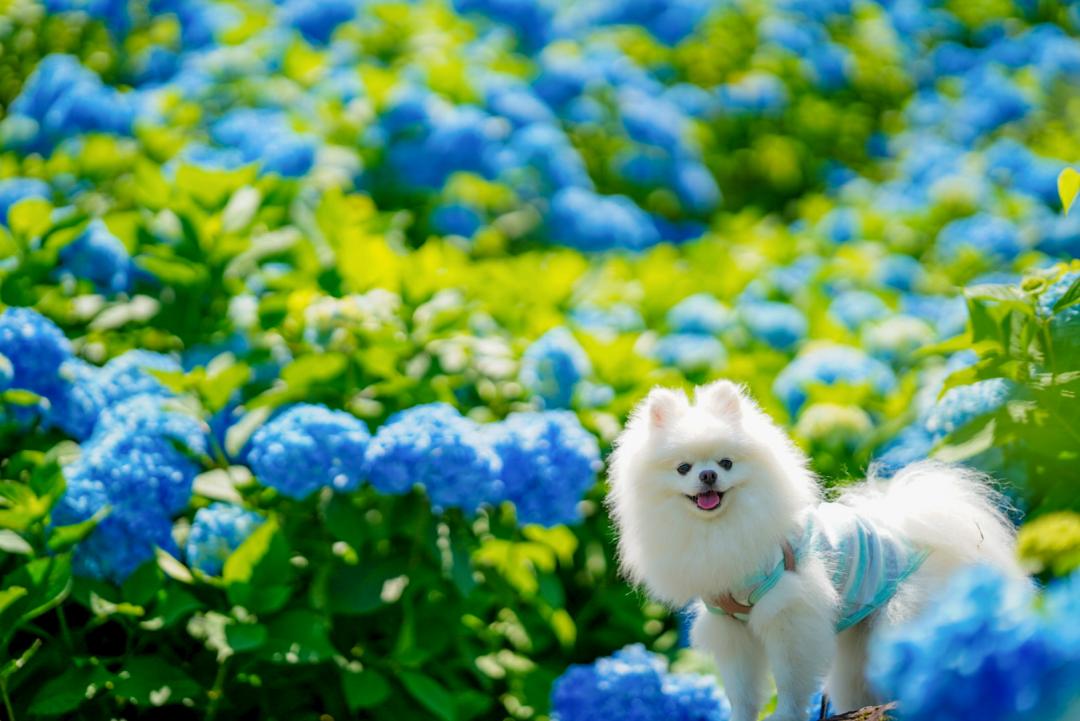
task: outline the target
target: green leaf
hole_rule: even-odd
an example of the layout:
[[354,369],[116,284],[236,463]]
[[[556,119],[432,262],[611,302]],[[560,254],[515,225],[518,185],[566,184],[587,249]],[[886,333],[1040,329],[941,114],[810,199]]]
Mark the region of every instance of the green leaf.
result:
[[30,543],[26,541],[23,537],[14,531],[7,529],[0,529],[0,550],[9,553],[23,555],[33,555],[34,550]]
[[443,721],[456,721],[457,715],[453,697],[443,686],[430,677],[420,673],[411,671],[403,671],[400,675],[400,680],[411,696],[423,706]]
[[40,236],[49,228],[51,222],[52,204],[40,198],[26,198],[17,202],[9,208],[7,225],[15,235],[25,238],[34,238]]
[[323,353],[303,356],[293,361],[282,370],[281,377],[290,389],[306,389],[317,384],[327,383],[343,373],[347,366],[348,361],[346,355],[339,353]]
[[183,287],[197,285],[205,280],[205,271],[203,267],[181,258],[142,254],[134,258],[134,262],[137,266],[151,274],[166,285]]
[[141,565],[123,583],[121,589],[124,600],[136,605],[144,606],[153,598],[162,586],[163,578],[162,572],[157,563],[151,561]]
[[156,548],[155,553],[158,565],[165,574],[171,578],[186,584],[192,584],[195,580],[193,575],[186,565],[167,552],[160,548]]
[[159,656],[148,655],[125,659],[124,671],[115,680],[112,692],[117,698],[127,699],[141,706],[161,706],[180,703],[187,699],[193,700],[202,695],[201,687],[198,683],[176,665]]
[[72,667],[42,685],[31,701],[28,713],[33,716],[57,716],[67,714],[75,710],[86,700],[93,697],[94,693],[108,679],[109,674],[99,666],[88,665],[80,667]]
[[394,568],[392,564],[380,564],[373,566],[358,565],[354,566],[336,562],[330,571],[327,590],[330,611],[335,614],[354,615],[366,614],[385,606],[381,596],[384,583],[389,579],[400,575],[400,568]]
[[359,710],[371,708],[377,706],[386,700],[390,696],[392,689],[389,683],[383,675],[372,669],[366,669],[358,673],[346,671],[342,676],[343,690],[349,711],[355,713]]
[[575,623],[570,615],[565,609],[560,608],[554,610],[549,621],[553,632],[560,644],[565,648],[569,648],[573,646],[576,640],[576,635],[577,631]]
[[[71,554],[64,554],[35,559],[9,573],[3,580],[2,587],[19,586],[27,589],[28,593],[17,603],[10,607],[4,616],[9,612],[17,612],[23,621],[32,619],[60,603],[67,596],[71,586]],[[4,627],[5,618],[0,616],[0,628]]]
[[1080,302],[1080,278],[1076,278],[1063,295],[1057,300],[1052,308],[1053,313],[1057,313]]
[[318,663],[331,658],[336,652],[330,641],[328,619],[311,610],[303,609],[296,609],[282,613],[267,624],[269,637],[260,655],[276,663]]
[[203,607],[203,603],[189,592],[180,587],[172,585],[164,588],[160,601],[155,605],[155,617],[143,623],[157,628],[166,628],[185,619],[193,613]]
[[244,363],[235,363],[207,377],[206,381],[201,385],[201,391],[208,411],[214,413],[225,407],[236,390],[240,389],[251,378],[251,369]]
[[270,519],[257,529],[226,559],[222,575],[230,602],[244,607],[256,613],[266,613],[275,611],[283,607],[291,592],[290,581],[292,574],[289,549],[275,520]]
[[50,551],[57,552],[66,551],[89,536],[97,525],[110,511],[110,507],[106,506],[100,509],[90,518],[82,522],[69,525],[52,527],[47,542],[47,547]]
[[13,604],[20,599],[26,596],[28,592],[26,588],[19,586],[12,586],[0,590],[0,614]]
[[1076,198],[1080,190],[1080,172],[1073,168],[1069,167],[1064,169],[1060,174],[1058,180],[1058,190],[1064,212],[1067,215]]
[[226,637],[230,648],[239,653],[258,649],[265,644],[269,636],[267,627],[260,624],[246,624],[234,623],[226,626]]

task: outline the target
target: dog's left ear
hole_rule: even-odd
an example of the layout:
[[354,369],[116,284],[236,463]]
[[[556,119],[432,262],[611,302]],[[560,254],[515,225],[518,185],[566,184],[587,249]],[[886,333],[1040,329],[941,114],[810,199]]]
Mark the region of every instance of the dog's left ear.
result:
[[695,396],[698,405],[722,417],[737,421],[742,417],[742,399],[741,392],[738,386],[730,381],[720,380],[707,385],[698,387]]

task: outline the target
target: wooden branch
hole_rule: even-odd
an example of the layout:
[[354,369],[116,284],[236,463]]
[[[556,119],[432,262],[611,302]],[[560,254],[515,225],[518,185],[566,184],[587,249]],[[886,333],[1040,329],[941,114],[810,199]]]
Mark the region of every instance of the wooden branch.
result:
[[866,707],[858,710],[831,717],[825,721],[889,721],[895,717],[888,713],[896,708],[896,702],[880,706]]

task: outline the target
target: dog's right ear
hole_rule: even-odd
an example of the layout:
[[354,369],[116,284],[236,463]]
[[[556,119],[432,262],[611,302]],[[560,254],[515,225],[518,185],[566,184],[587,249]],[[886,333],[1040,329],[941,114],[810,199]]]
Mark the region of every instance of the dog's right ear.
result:
[[653,389],[647,397],[644,405],[650,428],[655,429],[662,429],[668,427],[672,423],[682,407],[686,405],[687,401],[684,392],[659,387]]

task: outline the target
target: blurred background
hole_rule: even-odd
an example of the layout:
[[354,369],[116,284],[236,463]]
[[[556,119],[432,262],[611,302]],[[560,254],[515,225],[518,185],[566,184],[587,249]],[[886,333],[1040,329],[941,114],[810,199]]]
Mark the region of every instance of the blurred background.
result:
[[1080,186],[1080,4],[1045,0],[284,0],[0,0],[0,706],[7,718],[436,719],[728,719],[710,661],[686,648],[689,614],[659,607],[618,578],[602,465],[629,411],[653,385],[688,386],[723,377],[741,382],[794,437],[830,489],[928,457],[969,464],[998,479],[1038,591],[974,568],[951,583],[945,604],[874,646],[870,680],[911,721],[1075,721],[1080,708],[1080,514],[1080,209],[1067,212]]

